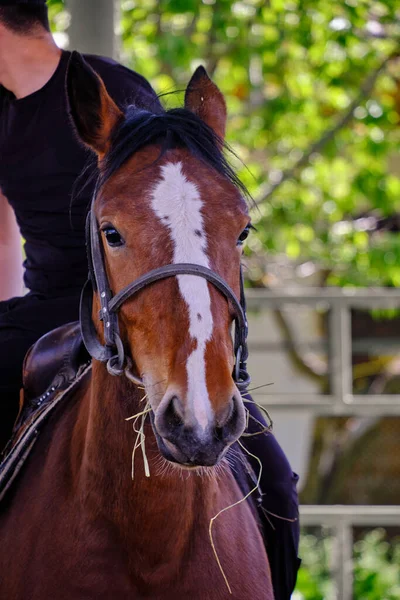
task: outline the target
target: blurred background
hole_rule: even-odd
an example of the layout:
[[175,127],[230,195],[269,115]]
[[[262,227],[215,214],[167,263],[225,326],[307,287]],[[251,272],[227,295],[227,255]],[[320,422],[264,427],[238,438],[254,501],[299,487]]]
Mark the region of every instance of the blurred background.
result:
[[275,432],[300,477],[303,532],[300,551],[303,561],[294,598],[298,600],[396,600],[400,599],[400,207],[400,3],[393,0],[242,0],[49,0],[52,25],[57,44],[85,52],[110,55],[147,77],[158,93],[178,92],[163,97],[167,107],[179,104],[191,73],[202,63],[226,96],[229,114],[228,141],[238,156],[235,166],[255,199],[252,220],[256,228],[247,246],[246,269],[250,318],[250,362],[255,399],[271,413]]

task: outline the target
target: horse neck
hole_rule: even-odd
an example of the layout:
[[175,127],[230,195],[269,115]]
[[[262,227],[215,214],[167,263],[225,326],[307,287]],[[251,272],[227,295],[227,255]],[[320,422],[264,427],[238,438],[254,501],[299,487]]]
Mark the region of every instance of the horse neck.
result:
[[[184,472],[170,466],[164,469],[166,462],[161,458],[151,426],[148,421],[145,428],[146,438],[146,450],[151,474],[149,478],[145,477],[141,448],[136,452],[134,481],[131,476],[132,452],[136,437],[131,422],[126,419],[144,410],[143,392],[123,377],[111,377],[103,365],[94,361],[91,384],[85,396],[74,434],[76,478],[84,504],[91,514],[100,515],[116,527],[127,548],[133,548],[153,564],[165,560],[166,552],[174,556],[183,555],[188,542],[201,521],[208,524],[211,506],[218,492],[216,482],[211,478],[204,478]],[[207,532],[209,526],[201,528]]]

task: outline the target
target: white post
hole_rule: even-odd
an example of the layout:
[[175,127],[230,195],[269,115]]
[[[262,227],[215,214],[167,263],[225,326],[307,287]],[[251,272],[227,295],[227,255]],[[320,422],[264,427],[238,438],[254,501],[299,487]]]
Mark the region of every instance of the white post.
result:
[[115,57],[117,53],[117,46],[115,32],[116,9],[114,0],[66,0],[66,6],[71,15],[71,24],[68,30],[69,40],[69,49],[91,54],[97,54],[111,57]]
[[335,549],[336,559],[336,563],[334,573],[335,584],[338,600],[352,600],[353,596],[353,535],[351,523],[345,517],[337,520],[336,529]]
[[329,356],[331,379],[331,393],[335,398],[336,407],[339,411],[343,404],[351,402],[353,398],[352,359],[351,315],[349,306],[339,300],[332,303],[330,314],[330,356]]

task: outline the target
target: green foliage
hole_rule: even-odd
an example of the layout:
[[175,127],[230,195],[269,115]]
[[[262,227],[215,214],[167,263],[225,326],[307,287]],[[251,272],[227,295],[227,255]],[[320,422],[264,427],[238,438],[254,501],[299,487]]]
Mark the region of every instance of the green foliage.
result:
[[65,8],[65,4],[64,0],[47,0],[47,4],[49,13],[49,17],[51,26],[53,32],[64,32],[70,24],[70,18],[68,13]]
[[330,573],[330,567],[332,552],[333,540],[328,531],[322,530],[322,535],[318,536],[302,532],[299,554],[302,559],[302,565],[298,573],[295,600],[335,600],[334,589]]
[[[390,60],[369,85],[368,80],[399,46],[400,30],[398,3],[387,0],[339,0],[333,3],[322,0],[179,0],[121,0],[121,60],[148,78],[159,93],[183,89],[196,66],[203,63],[226,96],[229,111],[228,140],[240,157],[250,168],[252,175],[238,164],[243,179],[257,200],[268,197],[252,215],[258,231],[249,242],[250,250],[265,257],[284,256],[293,263],[312,261],[327,274],[327,283],[338,285],[400,285],[400,243],[398,233],[370,232],[371,222],[358,218],[367,215],[382,218],[400,211],[400,60]],[[50,6],[54,18],[62,6],[61,0],[52,0]],[[182,98],[165,97],[167,105],[174,105]],[[255,284],[269,283],[261,275]]]
[[[379,528],[369,532],[359,541],[354,544],[354,591],[353,596],[354,600],[397,600],[400,596],[400,539],[394,539],[389,543],[385,530]],[[330,566],[332,559],[333,538],[322,533],[322,537],[304,533],[301,538],[300,553],[302,560],[302,566],[299,572],[294,600],[332,600],[336,597],[332,580],[330,574]]]
[[384,529],[376,529],[367,534],[364,539],[355,544],[355,554],[354,593],[356,600],[398,600],[400,597],[400,542],[398,539],[397,544],[391,545],[386,539],[386,534]]
[[[400,25],[395,3],[388,1],[271,0],[268,4],[261,0],[184,0],[123,0],[121,26],[124,61],[150,79],[158,92],[182,89],[196,66],[202,62],[226,95],[229,112],[228,140],[250,168],[254,177],[242,169],[242,177],[257,199],[266,195],[283,177],[284,181],[253,216],[259,231],[250,244],[253,251],[270,255],[285,254],[292,261],[313,261],[329,273],[328,283],[362,285],[400,285],[400,243],[398,234],[367,232],[368,222],[356,219],[366,214],[384,217],[400,210],[400,165],[389,171],[388,162],[398,150],[400,138],[400,69],[392,60],[378,77],[373,89],[360,98],[354,113],[327,143],[317,148],[308,161],[290,177],[284,176],[346,112],[368,78],[397,47],[400,37]],[[371,35],[376,29],[383,38]]]

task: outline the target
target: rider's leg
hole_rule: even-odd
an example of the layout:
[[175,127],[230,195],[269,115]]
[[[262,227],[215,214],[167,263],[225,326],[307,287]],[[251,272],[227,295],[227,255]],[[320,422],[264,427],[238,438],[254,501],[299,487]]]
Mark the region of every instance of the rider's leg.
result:
[[4,302],[0,302],[0,451],[4,447],[11,435],[12,428],[19,409],[19,395],[22,384],[22,366],[25,355],[29,348],[43,335],[49,331],[65,323],[78,319],[78,308],[79,300],[77,296],[62,298],[55,298],[47,299],[33,295],[28,295],[20,298],[14,298]]
[[37,337],[30,332],[22,330],[4,322],[0,314],[0,427],[0,452],[7,442],[11,435],[12,429],[18,412],[20,388],[22,387],[22,365],[25,354],[31,345],[36,341]]
[[[295,585],[299,561],[297,557],[299,538],[298,499],[296,487],[298,476],[293,472],[283,451],[272,433],[263,433],[251,437],[242,437],[241,442],[250,452],[259,458],[262,464],[262,473],[260,483],[262,494],[262,506],[265,512],[264,529],[267,545],[267,551],[270,564],[276,600],[289,600]],[[262,414],[255,404],[246,401],[245,406],[250,413],[248,432],[257,433],[261,428],[254,419],[266,426],[266,423]],[[257,475],[260,470],[259,461],[249,458]]]

